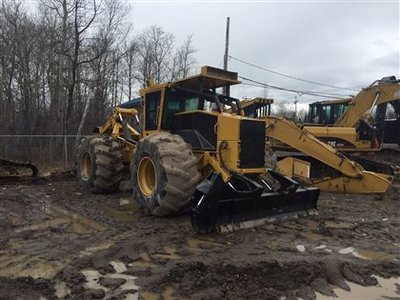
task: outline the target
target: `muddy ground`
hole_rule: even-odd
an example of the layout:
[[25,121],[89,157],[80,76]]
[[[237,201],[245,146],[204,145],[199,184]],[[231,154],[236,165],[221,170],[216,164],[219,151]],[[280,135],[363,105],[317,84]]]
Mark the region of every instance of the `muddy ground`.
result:
[[365,295],[355,294],[356,286],[368,286],[377,287],[378,282],[384,287],[384,278],[390,278],[387,290],[378,290],[377,295],[383,299],[400,299],[400,212],[399,186],[395,187],[386,197],[355,195],[322,194],[319,201],[319,215],[308,219],[299,219],[223,235],[214,234],[204,235],[195,234],[192,230],[188,216],[160,219],[143,215],[128,193],[105,195],[94,195],[81,191],[73,175],[68,174],[33,184],[0,185],[0,299],[55,299],[60,298],[83,299],[193,299],[266,299],[293,298],[312,299],[345,294],[341,299],[363,299]]

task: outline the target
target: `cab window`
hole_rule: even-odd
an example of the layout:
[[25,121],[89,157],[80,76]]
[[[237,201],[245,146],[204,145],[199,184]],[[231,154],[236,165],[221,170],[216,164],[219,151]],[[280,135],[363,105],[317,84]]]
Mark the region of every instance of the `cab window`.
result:
[[145,129],[148,130],[156,130],[157,128],[157,114],[161,96],[161,91],[157,91],[157,92],[150,93],[146,95],[145,106],[145,111],[146,109],[145,116]]
[[178,91],[167,90],[165,96],[163,114],[162,125],[162,129],[171,129],[171,123],[175,114],[181,112],[192,111],[202,109],[199,98],[196,96],[185,93]]
[[324,124],[328,124],[330,123],[331,115],[331,106],[329,105],[327,106],[323,106],[322,119],[322,123]]

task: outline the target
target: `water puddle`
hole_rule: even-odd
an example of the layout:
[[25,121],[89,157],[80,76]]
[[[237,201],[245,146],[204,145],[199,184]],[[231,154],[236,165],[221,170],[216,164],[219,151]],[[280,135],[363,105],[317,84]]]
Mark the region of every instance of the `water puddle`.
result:
[[144,291],[140,291],[139,294],[141,299],[146,300],[160,300],[158,299],[171,300],[176,299],[176,297],[174,297],[174,295],[176,291],[172,286],[167,286],[161,294],[153,293],[155,292]]
[[79,253],[79,257],[88,256],[92,255],[93,254],[98,251],[107,249],[111,247],[115,243],[112,241],[106,241],[95,246],[89,247],[86,248]]
[[119,261],[111,261],[110,263],[112,267],[113,267],[117,274],[118,273],[122,273],[126,271],[127,271],[127,269],[124,263]]
[[135,212],[139,210],[140,208],[137,203],[131,202],[127,204],[124,204],[122,208],[120,209],[111,207],[104,205],[99,207],[106,213],[106,214],[110,216],[115,220],[119,222],[130,223],[130,222],[134,222],[135,220],[133,216]]
[[320,250],[328,248],[327,247],[327,245],[322,244],[314,248],[316,250]]
[[333,221],[325,221],[325,226],[328,228],[345,229],[352,229],[355,225],[351,223],[347,222],[342,222],[338,223]]
[[65,282],[60,281],[56,281],[54,288],[55,288],[55,295],[56,295],[58,299],[62,299],[70,295],[70,290],[67,286]]
[[316,240],[320,240],[324,237],[319,234],[312,232],[305,232],[301,234],[307,239],[312,241]]
[[97,270],[83,270],[82,273],[85,276],[86,280],[84,287],[87,289],[100,289],[105,291],[106,293],[109,289],[108,288],[103,286],[98,282],[99,280],[102,276]]
[[396,256],[385,252],[380,251],[362,250],[357,250],[353,247],[348,247],[339,250],[338,253],[346,255],[347,254],[351,254],[356,257],[363,259],[370,260],[396,260]]
[[80,234],[84,234],[96,232],[102,232],[108,229],[107,227],[89,218],[70,211],[63,207],[56,205],[46,205],[41,205],[41,210],[47,214],[56,218],[67,219],[69,224],[66,231]]
[[317,293],[317,300],[326,300],[349,299],[376,300],[377,299],[400,299],[400,295],[397,291],[398,286],[400,283],[400,278],[393,278],[385,279],[377,276],[373,276],[378,280],[379,285],[375,286],[363,286],[350,282],[346,282],[350,288],[350,291],[346,291],[341,289],[337,287],[334,287],[334,291],[337,297],[331,297],[327,296]]
[[382,251],[378,251],[362,250],[358,250],[358,253],[364,258],[370,260],[383,260],[388,261],[393,260],[397,260],[395,255],[390,254]]
[[176,255],[176,248],[172,247],[165,246],[164,249],[165,252],[161,252],[153,254],[154,257],[163,258],[173,260],[177,260],[181,259],[181,255],[180,257],[177,253]]
[[366,258],[364,257],[358,253],[358,251],[353,247],[348,247],[346,248],[341,249],[337,252],[340,254],[346,255],[347,254],[351,254],[356,257],[364,259]]
[[30,257],[26,255],[21,255],[17,256],[13,256],[3,260],[0,264],[0,277],[22,277],[43,278],[50,279],[54,277],[66,264],[59,261],[47,261],[42,259],[38,257]]
[[[105,291],[105,299],[113,298],[121,294],[124,294],[125,299],[130,299],[134,300],[138,299],[138,293],[139,287],[134,283],[137,277],[125,274],[121,274],[127,270],[127,269],[124,263],[116,261],[109,262],[113,267],[117,273],[112,273],[103,275],[96,270],[81,270],[82,274],[85,276],[86,280],[84,287],[87,289],[99,289]],[[106,287],[101,284],[101,279],[122,279],[126,281],[124,283],[115,288],[110,288]],[[126,293],[127,290],[130,293]]]
[[138,259],[133,262],[128,264],[128,266],[139,267],[148,267],[152,268],[157,267],[157,265],[153,263],[153,261],[149,254],[147,252],[143,252],[139,255],[139,259]]
[[207,240],[202,240],[190,237],[188,237],[187,240],[188,248],[190,248],[192,250],[204,250],[216,247],[223,247],[224,245],[224,244],[213,241]]
[[296,245],[296,249],[300,252],[305,252],[306,250],[305,246],[303,245]]
[[54,219],[38,223],[17,228],[14,232],[18,233],[26,231],[34,231],[46,229],[52,227],[58,226],[71,223],[69,218],[56,218],[58,219]]

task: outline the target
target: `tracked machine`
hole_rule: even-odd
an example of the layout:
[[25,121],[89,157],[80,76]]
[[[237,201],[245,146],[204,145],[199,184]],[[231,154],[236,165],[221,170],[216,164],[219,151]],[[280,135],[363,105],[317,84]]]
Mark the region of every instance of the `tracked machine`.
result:
[[278,171],[307,185],[313,185],[319,187],[321,191],[330,192],[351,193],[382,194],[388,191],[391,186],[394,176],[394,171],[392,167],[386,164],[359,157],[352,157],[329,144],[318,139],[307,126],[282,117],[270,115],[270,106],[274,101],[271,99],[256,98],[243,100],[241,104],[247,116],[266,121],[266,157],[265,161],[269,163],[269,167]]
[[[228,231],[263,224],[267,220],[283,218],[290,215],[312,214],[316,212],[319,189],[314,187],[301,188],[296,181],[277,172],[265,169],[265,121],[245,117],[239,100],[231,97],[218,94],[215,89],[226,87],[228,91],[230,86],[239,83],[237,73],[225,71],[205,66],[201,70],[201,74],[171,83],[153,84],[149,82],[147,87],[140,91],[142,101],[137,105],[117,107],[108,121],[97,129],[97,134],[82,141],[77,150],[77,171],[80,184],[88,191],[97,193],[114,191],[124,178],[130,178],[134,197],[147,213],[157,216],[168,216],[190,211],[192,224],[195,231],[203,233],[215,231]],[[231,111],[226,113],[226,107],[230,107]]]
[[394,76],[388,76],[374,82],[351,99],[321,101],[310,104],[306,128],[315,135],[322,140],[345,152],[353,153],[366,158],[397,165],[397,169],[400,165],[400,81]]
[[0,159],[0,184],[5,184],[25,182],[30,182],[34,181],[39,178],[37,176],[38,174],[38,170],[36,166],[30,163],[26,163],[13,161],[10,160]]
[[[388,76],[374,82],[369,86],[361,90],[357,95],[350,99],[321,101],[310,104],[308,116],[308,124],[304,124],[308,130],[320,139],[329,143],[335,147],[347,152],[378,152],[382,150],[383,143],[400,144],[400,81],[394,76]],[[393,109],[394,118],[385,120],[385,116],[389,106]]]

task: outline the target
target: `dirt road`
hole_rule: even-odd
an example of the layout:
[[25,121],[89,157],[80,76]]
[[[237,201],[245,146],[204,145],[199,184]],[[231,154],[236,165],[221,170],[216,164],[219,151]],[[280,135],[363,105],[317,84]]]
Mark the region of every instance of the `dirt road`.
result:
[[[400,299],[400,201],[397,187],[386,197],[322,194],[319,203],[319,216],[285,222],[223,235],[199,235],[192,232],[188,216],[160,219],[143,216],[128,193],[108,195],[92,195],[80,190],[73,176],[65,176],[35,185],[0,185],[0,299],[55,299],[59,298],[84,299],[192,299],[277,299],[281,298],[328,299],[324,296],[339,295],[342,299],[349,298],[388,297],[392,299]],[[362,289],[359,285],[374,287]],[[376,286],[379,280],[381,287]]]

